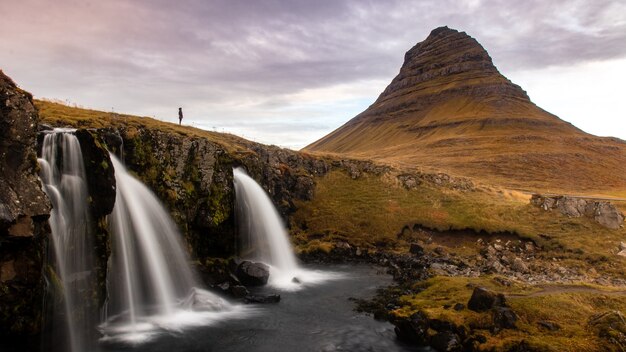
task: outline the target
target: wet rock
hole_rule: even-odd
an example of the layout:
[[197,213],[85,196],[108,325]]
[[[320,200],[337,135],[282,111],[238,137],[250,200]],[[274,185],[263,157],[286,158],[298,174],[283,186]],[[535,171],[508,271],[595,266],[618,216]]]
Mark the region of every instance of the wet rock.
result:
[[480,312],[486,311],[494,307],[500,307],[505,305],[505,298],[503,294],[498,294],[483,287],[475,287],[471,297],[467,305],[468,309],[475,311]]
[[261,286],[267,284],[270,275],[269,270],[269,266],[263,263],[254,262],[248,261],[244,261],[237,267],[236,274],[237,278],[246,286]]
[[276,303],[280,302],[281,298],[282,297],[278,294],[273,294],[269,295],[263,295],[265,296],[257,295],[247,295],[244,300],[247,303],[265,304]]
[[87,186],[89,191],[91,211],[95,218],[110,214],[114,206],[116,194],[116,185],[115,172],[108,152],[102,141],[98,136],[90,131],[83,129],[78,129],[75,134],[80,143],[85,167],[88,172],[86,173],[87,179]]
[[392,322],[395,326],[394,330],[398,338],[403,341],[420,345],[427,345],[429,342],[429,336],[428,332],[429,326],[429,318],[422,312],[417,312],[406,318],[398,318]]
[[437,333],[430,339],[430,346],[439,351],[445,352],[458,351],[462,351],[462,345],[460,339],[458,335],[450,331],[442,331]]
[[250,294],[249,293],[248,289],[244,286],[240,285],[230,285],[229,292],[233,297],[237,298],[241,298],[245,297]]

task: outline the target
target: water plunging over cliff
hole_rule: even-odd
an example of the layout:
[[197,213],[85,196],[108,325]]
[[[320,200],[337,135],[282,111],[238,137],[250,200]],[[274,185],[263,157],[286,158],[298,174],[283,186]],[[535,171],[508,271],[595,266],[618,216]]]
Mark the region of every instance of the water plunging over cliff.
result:
[[336,274],[302,269],[298,264],[292,247],[289,241],[287,232],[278,212],[269,197],[260,185],[253,179],[241,168],[234,168],[233,173],[235,184],[237,212],[240,236],[240,253],[243,257],[262,262],[270,266],[270,273],[269,284],[284,289],[291,290],[298,289],[301,284],[308,284],[323,281],[337,277]]
[[109,267],[108,284],[109,300],[107,306],[108,320],[100,327],[105,335],[104,340],[119,339],[126,341],[139,342],[165,330],[178,330],[182,327],[192,325],[204,325],[222,318],[225,315],[237,314],[240,310],[218,296],[202,289],[189,263],[180,240],[181,236],[172,220],[154,194],[142,183],[130,175],[120,161],[111,155],[116,177],[117,189],[115,206],[109,219],[109,223],[113,238],[113,251]]
[[[52,327],[55,331],[54,338],[64,335],[63,341],[53,341],[54,344],[64,350],[79,352],[93,349],[93,337],[94,327],[97,320],[97,309],[91,299],[95,281],[93,254],[93,245],[88,208],[88,195],[82,153],[78,140],[71,129],[56,129],[45,134],[42,149],[42,157],[38,160],[41,168],[41,178],[43,187],[53,206],[49,221],[52,234],[50,244],[51,249],[47,255],[48,263],[54,270],[46,273],[49,291],[53,293],[50,301],[53,321]],[[65,332],[58,332],[58,326],[62,321],[66,328]],[[59,299],[60,294],[63,298]]]

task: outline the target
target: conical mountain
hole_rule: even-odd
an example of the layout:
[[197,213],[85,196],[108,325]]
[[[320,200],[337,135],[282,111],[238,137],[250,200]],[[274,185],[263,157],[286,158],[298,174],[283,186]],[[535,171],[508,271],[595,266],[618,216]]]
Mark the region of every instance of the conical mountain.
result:
[[371,159],[402,167],[417,168],[426,171],[440,171],[459,176],[466,176],[490,183],[521,189],[569,192],[600,192],[626,190],[626,143],[616,138],[601,138],[586,133],[533,104],[525,91],[502,75],[494,65],[488,53],[476,40],[465,33],[444,26],[432,31],[426,40],[416,45],[407,52],[399,73],[371,106],[335,131],[306,147],[305,151],[340,154],[351,157]]

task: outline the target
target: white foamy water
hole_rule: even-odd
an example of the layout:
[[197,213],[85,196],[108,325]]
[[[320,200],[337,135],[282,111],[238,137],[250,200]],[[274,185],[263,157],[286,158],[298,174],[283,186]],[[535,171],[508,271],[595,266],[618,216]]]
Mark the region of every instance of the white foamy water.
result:
[[240,237],[240,254],[245,258],[262,262],[270,266],[270,276],[268,284],[278,289],[291,291],[298,290],[309,285],[317,284],[326,281],[341,278],[342,274],[304,269],[300,267],[295,256],[293,248],[290,244],[288,234],[278,212],[267,194],[260,185],[241,168],[234,168],[233,173],[235,184],[237,209]]
[[[50,303],[52,307],[53,334],[66,351],[79,352],[91,349],[93,344],[92,338],[96,312],[88,297],[95,286],[92,234],[90,232],[90,221],[86,177],[81,148],[73,129],[55,129],[45,134],[42,147],[42,156],[38,161],[41,168],[40,179],[53,207],[49,220],[51,231],[51,250],[47,255],[48,263],[53,267],[61,286],[60,292],[63,296],[62,300],[53,299]],[[49,287],[53,287],[55,279],[47,278]],[[66,329],[59,329],[58,323],[62,321]]]
[[107,320],[99,327],[104,336],[101,341],[121,341],[129,343],[142,343],[165,332],[178,331],[190,327],[212,324],[226,318],[241,318],[252,311],[233,304],[213,293],[202,289],[195,273],[189,265],[189,261],[181,242],[182,237],[173,221],[156,196],[142,183],[129,174],[121,162],[111,154],[117,186],[116,203],[109,220],[110,227],[113,237],[113,250],[109,266]]

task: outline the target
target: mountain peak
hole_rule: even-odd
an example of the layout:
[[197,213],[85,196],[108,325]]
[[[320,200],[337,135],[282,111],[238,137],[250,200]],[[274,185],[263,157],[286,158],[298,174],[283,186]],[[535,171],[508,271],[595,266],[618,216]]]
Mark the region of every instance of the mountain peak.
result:
[[[446,27],[440,27],[431,31],[427,38],[406,52],[404,62],[398,74],[370,107],[333,132],[305,148],[309,151],[337,153],[352,157],[372,159],[403,166],[445,171],[454,174],[479,178],[514,187],[571,185],[591,187],[593,178],[600,175],[613,187],[624,181],[626,176],[605,175],[580,160],[593,160],[613,165],[615,161],[599,150],[607,151],[612,149],[624,151],[621,161],[626,165],[626,144],[612,143],[586,134],[533,104],[524,90],[510,81],[499,72],[485,48],[468,34]],[[547,172],[557,160],[560,166],[559,177]]]
[[499,73],[488,53],[477,40],[465,33],[445,26],[434,29],[424,41],[418,43],[405,54],[404,62],[399,73],[376,101],[381,102],[398,96],[420,91],[426,94],[437,94],[447,91],[467,88],[466,93],[471,94],[473,88],[480,90],[479,94],[483,95],[489,91],[496,91],[509,97],[529,101],[527,94],[518,86],[513,84]]

